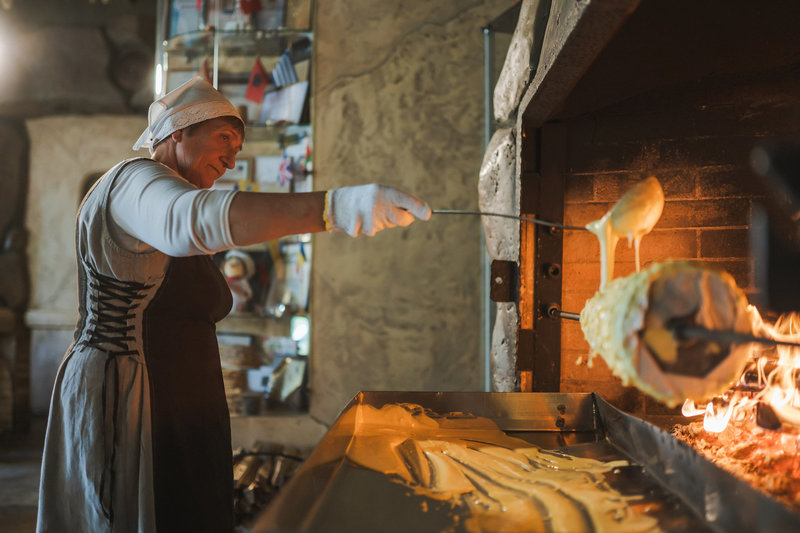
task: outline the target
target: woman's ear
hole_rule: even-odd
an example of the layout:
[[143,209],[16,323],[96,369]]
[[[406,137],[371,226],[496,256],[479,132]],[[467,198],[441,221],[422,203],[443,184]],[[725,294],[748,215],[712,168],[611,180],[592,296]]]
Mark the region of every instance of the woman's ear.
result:
[[182,138],[182,129],[181,131],[180,129],[175,131],[170,134],[171,138],[176,142],[179,142]]

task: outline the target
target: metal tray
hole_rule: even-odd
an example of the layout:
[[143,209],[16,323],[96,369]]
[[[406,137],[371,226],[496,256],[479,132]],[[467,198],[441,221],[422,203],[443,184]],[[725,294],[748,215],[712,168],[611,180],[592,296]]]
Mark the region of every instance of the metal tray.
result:
[[[463,412],[493,420],[505,433],[544,448],[605,461],[627,459],[631,465],[605,474],[610,486],[625,495],[644,495],[635,505],[633,510],[656,518],[660,529],[665,532],[692,531],[757,532],[800,531],[800,515],[709,462],[691,448],[655,426],[618,410],[595,394],[557,393],[361,392],[351,401],[343,412],[362,404],[378,407],[394,403],[413,403],[440,414]],[[352,429],[342,426],[344,418],[340,416],[310,457],[257,520],[252,532],[396,532],[466,531],[459,508],[415,494],[386,475],[362,468],[348,461],[345,455]],[[320,462],[319,457],[332,457],[337,459]]]

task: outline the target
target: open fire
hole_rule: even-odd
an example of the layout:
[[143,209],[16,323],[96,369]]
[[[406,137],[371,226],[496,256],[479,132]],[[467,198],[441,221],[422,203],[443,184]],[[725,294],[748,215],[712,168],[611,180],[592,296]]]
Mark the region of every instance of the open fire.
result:
[[[800,372],[800,348],[785,346],[764,347],[760,346],[752,351],[751,359],[741,376],[730,390],[714,398],[703,406],[696,406],[692,400],[686,400],[681,411],[687,417],[703,415],[703,426],[706,431],[719,433],[724,430],[730,422],[747,422],[758,423],[768,429],[777,429],[783,426],[790,428],[800,428],[800,390],[798,383]],[[752,330],[761,336],[784,342],[800,342],[800,313],[790,313],[782,315],[772,324],[765,322],[755,308],[751,306]]]
[[[744,371],[730,390],[714,398],[705,405],[697,406],[689,399],[683,404],[682,413],[688,417],[703,416],[702,420],[673,427],[672,435],[690,445],[714,463],[788,505],[800,509],[800,389],[798,385],[798,369],[800,365],[800,349],[786,346],[754,349]],[[757,312],[753,310],[753,330],[776,340],[794,342],[800,341],[800,313],[783,314],[772,324],[765,323]]]

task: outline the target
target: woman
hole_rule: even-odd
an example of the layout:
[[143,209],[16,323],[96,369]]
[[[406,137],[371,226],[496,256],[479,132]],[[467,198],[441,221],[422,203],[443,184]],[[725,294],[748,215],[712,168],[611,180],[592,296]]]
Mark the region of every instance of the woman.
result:
[[76,234],[79,280],[80,314],[74,341],[60,365],[53,391],[42,468],[37,531],[151,531],[232,532],[232,459],[229,422],[214,326],[231,308],[231,293],[209,254],[291,234],[342,230],[352,236],[371,235],[382,229],[430,217],[430,210],[426,203],[392,188],[370,185],[299,194],[278,194],[209,190],[214,181],[233,165],[244,138],[244,124],[232,104],[199,76],[150,105],[147,128],[133,148],[149,147],[152,158],[124,160],[106,173],[88,193],[78,212]]

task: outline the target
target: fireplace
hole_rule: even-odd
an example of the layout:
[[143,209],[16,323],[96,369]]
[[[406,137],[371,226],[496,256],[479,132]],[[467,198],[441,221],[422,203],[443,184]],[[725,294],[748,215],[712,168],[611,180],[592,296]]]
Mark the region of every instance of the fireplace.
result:
[[[790,143],[798,134],[800,48],[792,26],[800,7],[770,3],[768,8],[713,0],[701,3],[659,0],[529,0],[518,4],[518,20],[494,94],[495,130],[480,169],[479,203],[482,213],[521,215],[568,226],[562,230],[505,217],[482,217],[491,266],[490,291],[496,310],[492,343],[492,393],[451,392],[363,391],[348,405],[300,470],[257,523],[254,531],[388,531],[468,530],[473,531],[584,530],[582,515],[604,515],[595,504],[581,504],[582,512],[568,518],[571,506],[549,509],[550,496],[530,495],[528,489],[547,484],[541,471],[528,478],[533,463],[518,455],[528,444],[505,443],[503,451],[490,446],[512,435],[551,453],[589,459],[624,453],[632,461],[601,478],[626,491],[637,510],[614,516],[646,515],[658,522],[636,530],[697,531],[794,531],[800,527],[800,484],[782,483],[800,477],[800,413],[797,428],[781,428],[765,409],[733,438],[719,431],[720,442],[698,441],[695,421],[623,384],[597,359],[592,369],[576,362],[590,351],[575,317],[600,286],[599,247],[595,237],[580,227],[601,217],[632,184],[654,175],[664,188],[666,203],[657,226],[641,243],[643,265],[672,258],[727,272],[764,317],[783,309],[760,276],[761,259],[772,257],[777,240],[753,238],[778,221],[784,233],[800,234],[794,212],[774,197],[785,177],[800,174],[800,152]],[[758,459],[784,493],[762,491],[764,478],[740,476],[705,458],[733,443],[727,458]],[[621,244],[617,250],[616,277],[634,272],[633,253]],[[486,451],[496,469],[486,469],[478,457]],[[786,275],[769,275],[770,282],[787,283]],[[537,513],[522,512],[534,500]],[[608,530],[626,529],[620,521]],[[561,469],[548,462],[548,472]],[[585,530],[604,529],[596,523]]]
[[[522,2],[511,50],[522,41],[532,46],[530,58],[507,58],[495,95],[495,117],[500,124],[484,161],[482,181],[499,180],[497,150],[515,151],[514,182],[515,193],[500,197],[483,183],[481,206],[581,227],[601,217],[630,186],[648,176],[658,177],[667,198],[661,219],[641,245],[642,264],[679,258],[728,272],[765,315],[771,312],[763,287],[756,284],[755,263],[751,248],[752,219],[770,201],[751,160],[754,150],[771,142],[792,140],[800,135],[800,46],[793,23],[800,14],[800,7],[791,2],[747,3],[646,0],[597,2]],[[498,321],[516,321],[516,329],[495,326],[494,359],[500,346],[513,347],[516,390],[550,392],[597,392],[623,410],[648,420],[670,419],[679,413],[620,383],[602,362],[590,368],[575,362],[589,351],[578,322],[561,319],[559,310],[578,314],[600,284],[599,245],[594,235],[586,231],[554,230],[524,222],[519,225],[518,270],[511,274],[518,290],[498,303]],[[633,250],[623,242],[617,248],[615,277],[634,272]],[[508,261],[494,244],[510,226],[486,226],[491,259]],[[521,83],[507,72],[516,68],[522,77],[524,90],[515,101],[513,86]],[[518,315],[509,320],[509,300],[515,304]],[[510,329],[517,338],[506,338]]]

